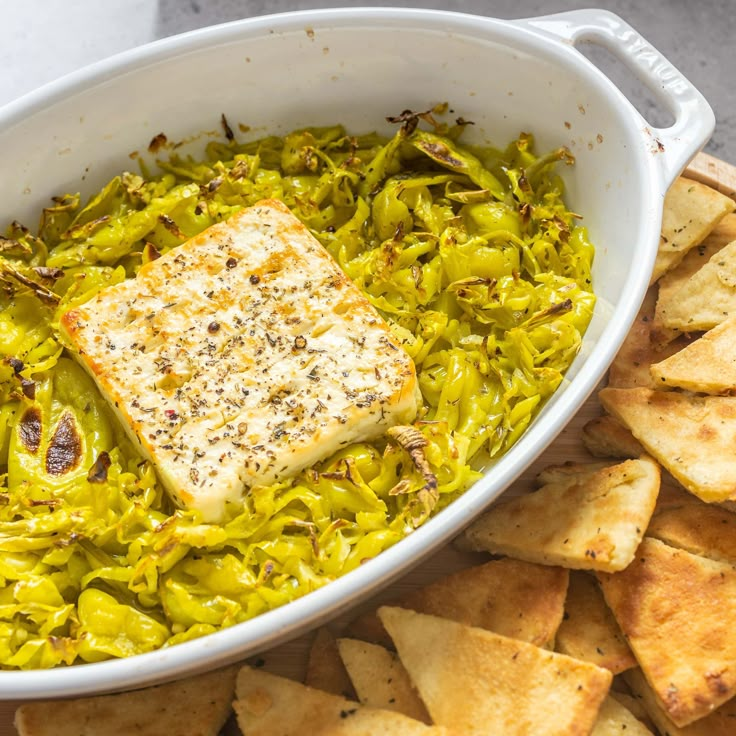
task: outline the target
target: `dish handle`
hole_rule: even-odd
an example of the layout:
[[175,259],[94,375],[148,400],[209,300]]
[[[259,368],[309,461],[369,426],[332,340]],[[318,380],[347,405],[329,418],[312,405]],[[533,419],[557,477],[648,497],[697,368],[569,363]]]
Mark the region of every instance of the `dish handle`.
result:
[[622,61],[639,80],[648,87],[659,103],[666,107],[674,117],[674,123],[665,129],[646,124],[646,132],[650,138],[653,152],[660,155],[664,185],[668,187],[709,139],[716,124],[713,110],[703,96],[673,65],[631,26],[618,16],[608,11],[595,9],[584,9],[516,21],[518,25],[572,45],[581,42],[595,43],[605,48]]

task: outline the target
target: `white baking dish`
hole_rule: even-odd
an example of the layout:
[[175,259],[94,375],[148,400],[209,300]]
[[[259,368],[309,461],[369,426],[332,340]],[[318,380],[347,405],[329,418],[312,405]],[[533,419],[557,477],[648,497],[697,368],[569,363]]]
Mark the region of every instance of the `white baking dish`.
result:
[[[566,144],[577,157],[576,167],[566,170],[569,205],[583,214],[597,251],[594,274],[598,303],[595,317],[569,378],[521,440],[465,495],[408,538],[349,575],[285,607],[208,637],[142,656],[50,671],[0,672],[0,698],[50,697],[127,688],[183,675],[229,662],[266,648],[324,620],[393,579],[456,534],[510,484],[553,439],[595,387],[628,330],[645,291],[656,250],[664,193],[672,180],[709,137],[714,124],[712,111],[699,93],[665,59],[621,19],[605,11],[589,10],[514,22],[436,11],[371,8],[303,12],[246,20],[172,38],[118,56],[45,87],[0,110],[0,228],[13,218],[27,220],[56,193],[95,190],[114,173],[131,166],[129,155],[163,130],[172,141],[216,126],[221,114],[250,126],[254,134],[283,133],[300,125],[343,122],[352,133],[385,127],[384,118],[407,108],[422,110],[444,100],[473,125],[474,139],[504,144],[525,130],[536,134],[539,151]],[[649,126],[605,76],[574,48],[583,39],[606,46],[643,79],[674,116],[674,126],[663,130]]]

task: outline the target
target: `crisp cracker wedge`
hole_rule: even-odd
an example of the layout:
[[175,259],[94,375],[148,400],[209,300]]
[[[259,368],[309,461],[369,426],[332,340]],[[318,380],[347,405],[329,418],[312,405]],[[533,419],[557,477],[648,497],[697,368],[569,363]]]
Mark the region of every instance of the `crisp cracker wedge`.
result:
[[647,682],[640,669],[629,670],[623,677],[634,695],[643,705],[649,717],[654,723],[661,733],[667,736],[733,736],[735,730],[736,716],[736,700],[733,699],[721,706],[708,716],[682,727],[677,726],[667,715],[656,695]]
[[582,442],[590,454],[596,457],[631,459],[637,458],[646,453],[643,447],[627,427],[610,415],[602,415],[587,422],[582,429]]
[[40,701],[21,705],[16,712],[15,725],[20,736],[132,736],[159,736],[163,734],[182,736],[217,736],[230,714],[237,667],[229,667],[206,674],[166,684],[125,693],[68,700]]
[[607,670],[485,630],[399,608],[383,607],[378,611],[383,624],[392,636],[401,660],[419,691],[435,723],[445,725],[462,734],[503,734],[507,736],[534,734],[575,736],[589,733],[595,722],[599,708],[609,689],[612,676]]
[[736,513],[721,506],[705,503],[687,491],[666,485],[666,493],[661,492],[646,534],[662,541],[671,546],[683,549],[694,554],[730,564],[736,565]]
[[597,573],[604,596],[648,680],[672,721],[682,727],[708,715],[736,694],[736,606],[736,570],[730,565],[718,562],[671,547],[658,540],[646,537],[639,547],[635,561],[626,569],[615,574]]
[[658,297],[651,329],[650,338],[656,349],[660,349],[681,334],[679,330],[666,328],[665,323],[670,307],[676,303],[679,290],[718,253],[727,245],[736,239],[736,214],[728,214],[701,244],[689,251],[680,264],[660,279],[658,286]]
[[678,352],[661,361],[650,366],[651,376],[656,385],[681,388],[692,392],[712,394],[724,394],[736,391],[736,315],[729,318]]
[[[634,695],[630,694],[632,692],[625,681],[626,676],[622,676],[620,680],[615,679],[609,697],[617,701],[631,713],[651,731],[656,732],[656,727],[644,706],[640,698]],[[627,688],[626,693],[616,689],[616,687],[622,685]],[[641,672],[637,667],[635,670],[629,670],[626,672]]]
[[595,578],[588,574],[572,570],[565,607],[565,617],[557,632],[555,649],[559,652],[603,667],[616,674],[638,665],[612,613],[606,604]]
[[590,736],[628,736],[653,736],[651,731],[623,705],[609,695],[604,701],[601,707],[594,727],[590,734]]
[[611,467],[611,461],[590,462],[586,463],[568,461],[561,464],[551,465],[547,466],[540,471],[535,478],[535,484],[539,487],[551,484],[568,483],[572,480],[578,482],[582,482],[589,477],[591,477],[601,470],[607,468]]
[[670,269],[677,265],[691,248],[702,242],[724,216],[734,210],[734,201],[710,187],[680,176],[671,186],[665,198],[660,242],[651,281],[654,282]]
[[730,316],[736,313],[736,241],[733,241],[718,252],[701,268],[674,292],[665,306],[660,305],[658,317],[658,322],[665,328],[684,332],[705,331],[712,329]]
[[736,397],[697,396],[676,392],[654,391],[645,388],[623,389],[604,388],[598,394],[604,408],[625,424],[651,455],[655,458],[687,489],[708,503],[725,501],[736,497]]
[[680,349],[687,344],[686,338],[681,338],[673,343],[669,340],[654,344],[651,338],[657,301],[657,287],[649,288],[634,322],[609,369],[608,385],[612,387],[625,388],[640,386],[656,387],[649,370],[651,364],[662,360]]
[[306,668],[305,685],[357,701],[357,695],[339,652],[336,640],[330,631],[324,627],[317,630],[310,650]]
[[241,730],[248,736],[284,736],[288,734],[308,734],[312,736],[438,736],[449,736],[449,731],[439,726],[430,726],[396,712],[366,707],[336,695],[311,688],[295,681],[245,666],[238,673],[234,707]]
[[[561,568],[545,566],[510,558],[504,558],[468,568],[442,578],[395,601],[391,605],[454,620],[458,622],[490,630],[542,646],[551,647],[563,615],[569,573]],[[392,646],[392,640],[373,611],[361,617],[349,626],[351,635]]]
[[339,652],[361,703],[368,706],[398,712],[425,723],[431,723],[431,719],[406,670],[396,655],[381,646],[353,639],[345,638],[338,640]]
[[654,509],[660,482],[659,466],[647,457],[602,468],[593,474],[583,473],[579,479],[574,476],[565,481],[544,486],[536,492],[501,501],[472,524],[465,532],[465,538],[473,549],[508,555],[529,561],[572,568],[613,571],[623,569],[632,559]]

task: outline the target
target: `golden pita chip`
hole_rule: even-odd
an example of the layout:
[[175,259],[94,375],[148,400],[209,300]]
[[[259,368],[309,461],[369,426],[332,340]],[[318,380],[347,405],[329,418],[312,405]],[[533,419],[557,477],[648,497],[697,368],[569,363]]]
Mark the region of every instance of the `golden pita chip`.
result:
[[662,493],[647,530],[647,536],[656,538],[673,547],[684,549],[689,552],[712,559],[736,565],[736,514],[720,506],[705,503],[686,491],[672,488],[668,489],[666,502],[661,504]]
[[582,441],[588,452],[595,457],[626,458],[631,459],[638,458],[646,452],[643,447],[627,427],[610,415],[604,415],[595,418],[586,423],[582,430]]
[[166,684],[124,693],[67,700],[39,701],[21,705],[16,712],[15,725],[20,736],[144,736],[158,736],[175,732],[179,736],[217,736],[230,714],[237,667],[228,667],[214,672]]
[[[454,620],[461,623],[487,629],[542,646],[551,646],[563,615],[568,579],[567,570],[535,564],[511,558],[504,558],[468,568],[440,579],[395,601],[391,605]],[[393,643],[374,612],[358,619],[349,629],[354,636],[368,635],[374,641],[382,641],[389,646]]]
[[597,573],[604,596],[635,655],[648,681],[661,701],[668,716],[681,727],[706,716],[736,694],[736,606],[736,570],[732,566],[673,548],[656,539],[647,537],[641,542],[635,561],[626,569],[615,574]]
[[408,674],[396,655],[381,646],[353,639],[342,638],[338,641],[339,651],[361,703],[368,706],[397,712],[426,723],[431,723],[431,719]]
[[657,385],[675,387],[698,393],[721,394],[736,391],[736,315],[729,318],[681,350],[662,361],[651,365],[650,370],[652,378]]
[[582,462],[567,461],[565,463],[547,466],[541,471],[537,475],[535,479],[536,485],[540,487],[551,484],[564,483],[568,483],[573,480],[579,483],[592,476],[603,469],[611,467],[612,463],[608,461],[582,463]]
[[635,669],[627,672],[624,676],[626,682],[635,696],[644,706],[649,717],[654,723],[661,733],[667,736],[733,736],[736,719],[736,700],[733,699],[721,706],[710,715],[680,728],[670,719],[653,691],[644,677],[640,669]]
[[474,550],[484,550],[544,564],[554,564],[577,569],[620,570],[630,563],[654,509],[659,487],[659,466],[648,457],[605,467],[592,475],[583,473],[579,480],[574,476],[566,481],[547,485],[533,493],[501,501],[472,524],[465,532],[465,537]]
[[652,282],[677,265],[688,250],[702,242],[724,216],[734,210],[734,201],[707,186],[681,176],[672,184],[665,198],[660,243],[652,277]]
[[697,396],[676,392],[654,391],[645,388],[625,389],[604,388],[598,396],[604,408],[625,424],[651,455],[657,459],[683,486],[706,502],[720,502],[736,497],[736,397]]
[[312,736],[429,736],[449,736],[449,732],[441,727],[427,725],[396,712],[366,707],[336,695],[311,688],[295,681],[245,666],[238,673],[234,707],[241,730],[248,736],[284,736],[288,734],[308,734]]
[[323,627],[316,632],[310,651],[306,669],[305,684],[311,687],[355,700],[357,697],[349,676],[339,652],[336,641],[328,629]]
[[434,722],[462,734],[502,734],[512,736],[540,733],[549,736],[581,736],[590,732],[596,719],[599,708],[608,691],[612,677],[610,671],[492,632],[405,609],[382,607],[378,613],[393,639],[400,657],[422,697]]
[[736,312],[736,240],[722,249],[676,291],[666,309],[660,308],[660,317],[663,327],[688,332],[710,330]]
[[628,736],[653,736],[652,732],[623,705],[609,695],[604,701],[601,707],[594,727],[590,734],[590,736]]
[[679,290],[709,261],[727,245],[736,239],[736,214],[728,214],[702,243],[688,252],[686,256],[678,266],[666,274],[659,282],[658,297],[654,317],[652,322],[650,339],[658,349],[675,339],[681,331],[665,327],[665,322],[670,306],[676,303]]
[[565,617],[558,630],[556,640],[556,651],[603,667],[617,674],[637,665],[636,661],[601,593],[596,579],[587,573],[572,570],[565,608]]
[[640,386],[656,387],[649,371],[650,364],[662,360],[683,347],[687,342],[684,337],[673,344],[668,344],[669,340],[659,346],[652,342],[651,336],[657,299],[657,287],[649,289],[631,328],[609,368],[608,385],[612,387],[625,388]]
[[[625,683],[625,678],[627,675],[622,677],[618,683],[615,679],[609,696],[621,704],[651,731],[656,732],[656,727],[644,706],[640,698],[630,694],[631,691]],[[627,687],[627,692],[622,692],[615,689],[616,686],[623,683],[623,687]],[[626,672],[641,672],[637,667],[635,670],[629,670]]]

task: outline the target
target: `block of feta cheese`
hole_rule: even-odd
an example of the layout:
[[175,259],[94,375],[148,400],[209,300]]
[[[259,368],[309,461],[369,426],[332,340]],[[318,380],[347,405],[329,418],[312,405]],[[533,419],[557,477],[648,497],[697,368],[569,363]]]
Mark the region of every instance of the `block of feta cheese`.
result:
[[136,278],[108,287],[90,301],[66,312],[60,321],[63,335],[143,452],[152,461],[165,488],[178,505],[199,510],[207,521],[222,520],[228,502],[238,503],[249,487],[289,478],[352,442],[374,440],[391,426],[412,421],[418,409],[417,373],[409,355],[402,349],[379,314],[306,227],[279,201],[265,200],[217,224],[141,268]]

